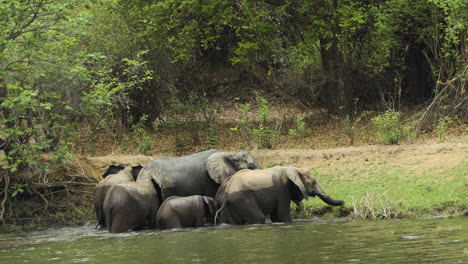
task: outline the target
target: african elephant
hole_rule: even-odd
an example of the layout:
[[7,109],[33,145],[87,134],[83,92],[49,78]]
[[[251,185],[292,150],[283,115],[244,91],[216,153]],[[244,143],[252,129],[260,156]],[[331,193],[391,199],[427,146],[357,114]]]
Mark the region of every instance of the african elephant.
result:
[[211,197],[196,195],[186,197],[172,196],[163,201],[159,209],[156,218],[159,229],[167,229],[189,227],[200,227],[207,223],[213,223],[216,210],[215,200]]
[[266,217],[269,215],[272,222],[288,222],[292,220],[290,214],[290,202],[292,201],[299,205],[303,199],[307,199],[316,195],[326,203],[334,206],[343,205],[345,201],[331,199],[311,175],[309,171],[301,168],[276,166],[272,168],[261,170],[241,170],[224,182],[220,187],[216,196],[216,201],[218,208],[215,218],[220,214],[220,222],[231,224],[254,224],[265,223]]
[[161,188],[163,200],[171,196],[186,196],[197,195],[208,196],[214,198],[221,182],[241,169],[261,169],[260,165],[256,162],[253,156],[247,151],[232,153],[221,152],[217,150],[209,150],[182,157],[169,157],[152,160],[142,169],[138,177],[146,177],[151,176]]
[[160,188],[151,177],[138,177],[137,181],[117,184],[111,186],[106,195],[103,207],[108,231],[114,233],[121,233],[129,230],[152,229],[157,227],[155,219],[157,212],[162,201]]
[[107,169],[102,176],[103,180],[102,180],[95,186],[94,195],[94,206],[98,223],[97,227],[98,226],[102,227],[106,227],[105,214],[104,216],[103,205],[106,195],[106,194],[111,186],[116,184],[130,182],[134,182],[143,166],[139,165],[128,168],[118,165],[110,165]]

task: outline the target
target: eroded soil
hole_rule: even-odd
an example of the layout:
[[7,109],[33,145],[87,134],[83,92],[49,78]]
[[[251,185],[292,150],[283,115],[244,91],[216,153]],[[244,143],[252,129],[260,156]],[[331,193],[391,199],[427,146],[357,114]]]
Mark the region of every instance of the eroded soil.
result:
[[[432,142],[421,144],[397,145],[370,145],[364,146],[329,149],[310,150],[296,149],[277,149],[273,150],[259,149],[250,151],[261,165],[265,167],[276,165],[303,167],[311,169],[317,169],[323,172],[350,167],[367,167],[370,165],[376,165],[384,163],[387,165],[399,165],[406,170],[421,171],[435,170],[452,167],[464,162],[468,162],[468,140],[462,138],[448,143],[438,143]],[[79,162],[88,175],[99,181],[100,175],[110,164],[121,164],[127,166],[132,166],[138,164],[145,164],[152,159],[158,158],[166,155],[158,154],[152,156],[136,155],[121,155],[120,154],[96,157],[79,157]],[[364,174],[362,177],[369,176]]]

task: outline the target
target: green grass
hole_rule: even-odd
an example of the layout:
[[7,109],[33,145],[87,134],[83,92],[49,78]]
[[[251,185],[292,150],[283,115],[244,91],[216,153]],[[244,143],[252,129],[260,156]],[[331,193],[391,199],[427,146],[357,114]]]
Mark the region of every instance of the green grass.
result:
[[331,217],[342,216],[348,216],[354,218],[372,218],[377,219],[382,218],[405,217],[438,216],[447,216],[460,214],[468,209],[468,162],[463,162],[452,168],[434,168],[424,171],[416,172],[399,165],[386,165],[386,162],[380,162],[376,165],[371,165],[364,167],[360,166],[344,169],[337,168],[333,173],[322,173],[319,168],[315,178],[332,198],[345,200],[346,204],[340,208],[328,208],[319,198],[311,198],[304,202],[305,210],[296,214],[296,217],[309,217],[315,215],[327,214]]

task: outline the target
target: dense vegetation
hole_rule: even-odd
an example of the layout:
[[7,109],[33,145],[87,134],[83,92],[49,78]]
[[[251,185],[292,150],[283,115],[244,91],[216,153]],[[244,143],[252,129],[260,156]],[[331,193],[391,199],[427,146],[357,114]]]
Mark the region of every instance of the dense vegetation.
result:
[[[354,126],[370,107],[385,113],[371,118],[378,136],[386,143],[397,143],[399,139],[427,127],[433,128],[442,137],[453,120],[464,120],[467,115],[467,51],[468,3],[464,0],[383,0],[379,1],[359,0],[338,1],[334,0],[294,1],[281,0],[247,1],[202,0],[132,1],[114,0],[62,1],[40,0],[0,0],[0,148],[3,152],[2,164],[0,220],[3,220],[8,200],[28,190],[38,194],[62,179],[49,180],[51,171],[63,165],[75,151],[84,153],[97,139],[98,134],[104,131],[118,138],[124,148],[133,143],[139,153],[150,152],[153,143],[149,134],[156,124],[175,129],[174,145],[177,152],[183,147],[181,132],[188,133],[196,144],[215,146],[218,139],[215,107],[210,103],[219,98],[236,104],[241,117],[232,129],[246,146],[253,139],[262,147],[271,148],[280,131],[269,115],[269,102],[278,98],[300,101],[306,108],[323,107],[330,116],[338,118],[342,128],[352,144],[355,136]],[[285,133],[292,137],[311,135],[303,119],[295,117]],[[400,107],[417,104],[419,110],[404,127],[401,123]],[[253,101],[260,115],[254,124],[247,120]],[[205,132],[206,142],[200,142],[199,134]]]

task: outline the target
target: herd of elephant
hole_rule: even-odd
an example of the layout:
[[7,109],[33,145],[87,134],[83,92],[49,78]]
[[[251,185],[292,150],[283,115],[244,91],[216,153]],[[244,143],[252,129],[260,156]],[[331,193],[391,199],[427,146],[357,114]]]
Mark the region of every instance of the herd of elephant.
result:
[[272,222],[291,222],[290,201],[302,207],[302,199],[317,196],[330,205],[337,206],[345,203],[341,200],[335,200],[329,197],[311,175],[310,171],[300,168],[279,166],[263,169],[249,152],[228,153],[215,150],[209,150],[182,157],[166,157],[153,160],[143,166],[127,167],[112,165],[102,174],[103,179],[95,186],[94,204],[98,225],[113,233],[125,232],[129,230],[154,229],[167,229],[189,227],[198,227],[213,223],[240,224],[262,224],[269,217]]

